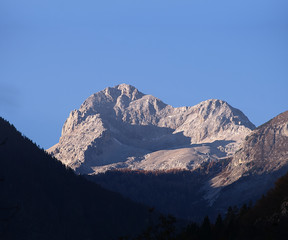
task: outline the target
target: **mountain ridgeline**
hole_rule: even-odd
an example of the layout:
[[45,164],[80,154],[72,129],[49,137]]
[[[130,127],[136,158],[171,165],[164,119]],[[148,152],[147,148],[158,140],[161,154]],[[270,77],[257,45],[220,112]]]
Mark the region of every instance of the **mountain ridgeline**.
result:
[[98,185],[88,181],[82,177],[77,175],[70,169],[38,147],[28,139],[22,136],[15,128],[2,118],[0,118],[0,188],[1,195],[0,200],[0,239],[10,240],[15,239],[22,240],[31,239],[54,240],[63,239],[117,239],[122,235],[140,233],[147,223],[149,213],[147,208],[124,198],[117,194],[104,189]]
[[78,173],[85,174],[104,172],[108,170],[124,168],[140,170],[158,170],[181,169],[191,170],[199,167],[202,162],[207,162],[232,155],[239,146],[241,142],[255,127],[241,111],[232,107],[227,103],[221,100],[208,100],[192,107],[183,107],[175,108],[150,95],[145,95],[132,86],[126,84],[122,84],[112,88],[107,88],[91,96],[81,105],[80,109],[71,112],[63,127],[60,141],[47,151],[73,169]]

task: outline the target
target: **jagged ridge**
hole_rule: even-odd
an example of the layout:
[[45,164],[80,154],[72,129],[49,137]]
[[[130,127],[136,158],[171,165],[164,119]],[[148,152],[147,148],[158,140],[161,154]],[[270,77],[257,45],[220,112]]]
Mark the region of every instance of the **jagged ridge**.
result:
[[[122,84],[112,88],[107,88],[89,97],[81,106],[79,110],[73,110],[64,125],[59,143],[48,150],[52,154],[66,164],[81,173],[90,173],[115,168],[167,169],[176,168],[194,168],[193,162],[198,161],[197,157],[188,159],[170,158],[160,159],[160,163],[151,165],[151,161],[145,161],[151,152],[176,148],[184,148],[186,152],[195,144],[202,144],[201,154],[206,154],[203,161],[208,161],[228,154],[232,154],[245,136],[255,127],[241,111],[232,107],[225,101],[213,99],[202,102],[196,106],[175,108],[150,95],[145,95],[131,85]],[[221,149],[220,153],[211,158],[211,152],[215,152],[215,149]],[[206,144],[214,142],[213,146]]]

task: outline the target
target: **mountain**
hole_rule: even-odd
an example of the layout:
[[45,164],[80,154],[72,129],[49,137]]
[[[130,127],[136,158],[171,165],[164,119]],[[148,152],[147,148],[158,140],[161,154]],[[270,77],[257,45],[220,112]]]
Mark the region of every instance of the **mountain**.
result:
[[147,208],[124,198],[117,194],[104,189],[98,185],[88,181],[82,177],[75,175],[73,171],[65,166],[60,162],[39,148],[27,138],[22,136],[15,128],[2,118],[0,118],[0,190],[1,194],[0,201],[0,239],[10,240],[15,239],[23,240],[30,239],[47,239],[51,240],[66,239],[116,239],[122,235],[137,233],[143,229],[147,223],[149,215]]
[[89,179],[98,183],[106,188],[123,194],[136,201],[153,206],[165,213],[172,213],[177,217],[196,220],[200,220],[207,214],[215,218],[219,212],[224,213],[229,205],[235,205],[239,206],[250,201],[254,202],[273,187],[274,182],[288,170],[287,159],[287,127],[288,119],[287,112],[281,114],[265,124],[256,128],[241,111],[234,108],[224,101],[213,99],[202,102],[192,107],[185,107],[175,108],[150,95],[145,95],[134,87],[126,84],[122,84],[111,88],[107,88],[91,96],[80,106],[79,110],[73,110],[64,125],[59,143],[47,150],[54,156],[73,169],[78,173],[93,175]]
[[221,172],[211,179],[207,187],[208,191],[205,198],[211,201],[211,205],[221,206],[223,202],[229,196],[230,201],[236,204],[238,204],[249,201],[249,199],[256,199],[273,187],[275,181],[282,176],[288,171],[288,110],[260,126],[251,132],[245,139],[241,147],[234,155],[230,163]]
[[244,204],[253,203],[274,186],[274,182],[288,171],[288,137],[287,133],[288,125],[288,111],[277,116],[265,124],[255,129],[247,136],[238,150],[233,156],[216,161],[206,162],[202,162],[198,168],[188,171],[130,171],[126,170],[110,171],[88,177],[89,179],[98,183],[102,186],[108,189],[119,192],[128,197],[136,201],[148,204],[155,207],[165,213],[169,213],[181,218],[190,219],[197,221],[201,221],[205,215],[209,215],[214,220],[220,212],[224,214],[229,206],[236,206],[240,207]]
[[217,161],[228,156],[232,156],[243,140],[255,127],[241,111],[232,107],[224,101],[213,99],[202,102],[196,106],[175,108],[150,95],[145,95],[133,86],[125,84],[121,84],[114,87],[109,87],[87,98],[79,109],[71,112],[63,127],[59,142],[47,151],[78,173],[89,174],[104,172],[108,170],[124,168],[138,170],[158,170],[181,169],[192,170],[197,168],[204,162]]
[[216,186],[223,186],[228,185],[234,182],[244,175],[246,176],[255,174],[259,175],[280,170],[287,164],[288,160],[288,110],[267,122],[253,131],[245,139],[240,149],[235,154],[231,162],[225,170],[217,178],[213,179],[213,184]]

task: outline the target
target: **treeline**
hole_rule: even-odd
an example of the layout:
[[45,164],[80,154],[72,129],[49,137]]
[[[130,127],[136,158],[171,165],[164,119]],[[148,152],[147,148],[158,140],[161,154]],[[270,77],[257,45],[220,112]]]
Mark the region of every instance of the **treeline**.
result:
[[219,214],[215,222],[212,223],[207,215],[201,223],[192,222],[184,227],[178,226],[176,218],[170,215],[165,216],[161,215],[156,223],[152,223],[144,232],[133,239],[134,240],[148,240],[152,239],[159,240],[157,239],[176,240],[189,240],[193,239],[198,240],[207,240],[236,239],[239,235],[240,228],[239,227],[239,221],[251,208],[244,204],[240,210],[236,207],[229,207],[226,214],[224,218]]

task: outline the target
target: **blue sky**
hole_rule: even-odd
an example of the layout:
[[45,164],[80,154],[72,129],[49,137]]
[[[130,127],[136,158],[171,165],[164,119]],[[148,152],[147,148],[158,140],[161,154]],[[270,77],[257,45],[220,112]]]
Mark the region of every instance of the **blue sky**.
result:
[[243,111],[255,125],[260,125],[288,108],[288,1],[276,0],[225,0],[205,0],[192,1],[185,0],[105,1],[87,0],[83,1],[53,0],[1,0],[0,5],[0,115],[10,121],[22,132],[42,147],[47,148],[58,142],[62,126],[72,109],[77,109],[88,96],[109,86],[125,83],[133,85],[143,92],[157,97],[174,107],[195,105],[204,100],[215,98],[225,100],[231,105]]

